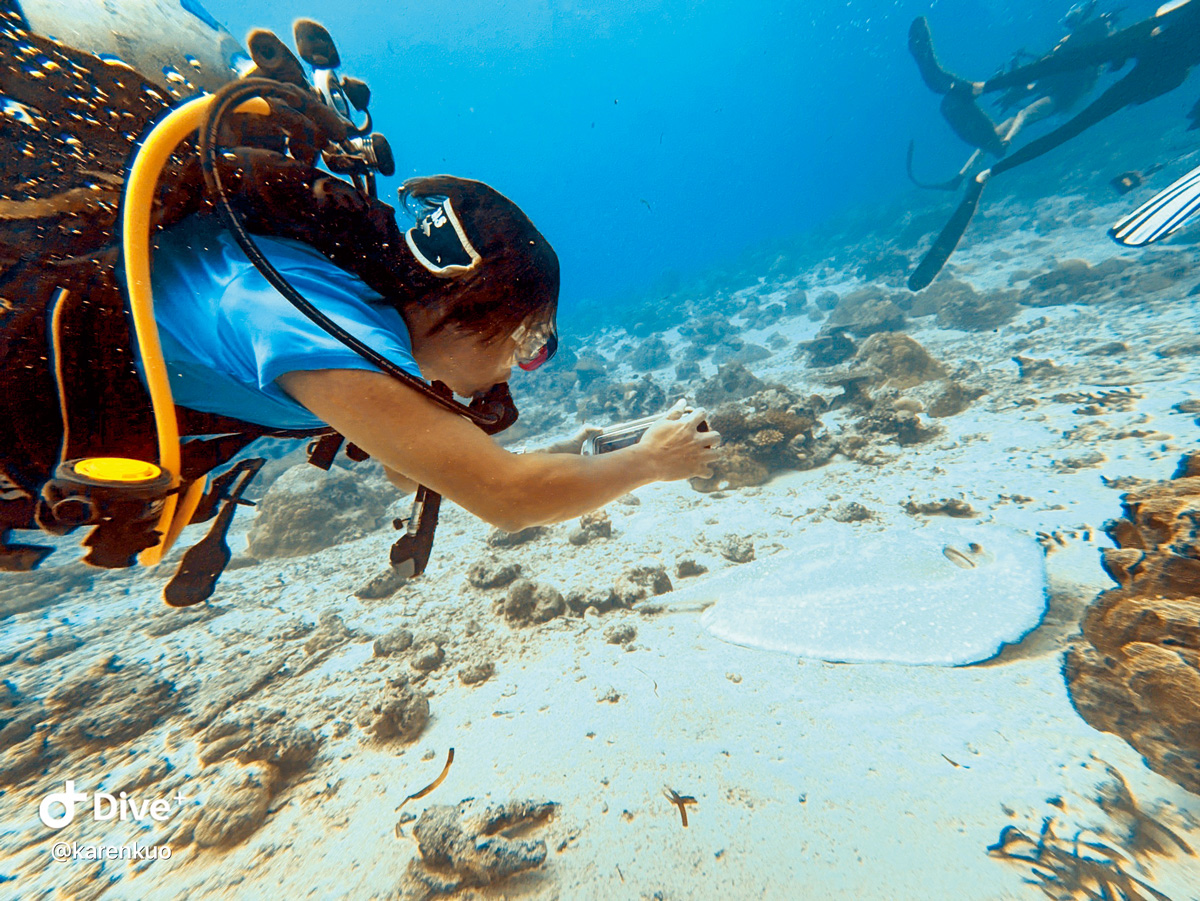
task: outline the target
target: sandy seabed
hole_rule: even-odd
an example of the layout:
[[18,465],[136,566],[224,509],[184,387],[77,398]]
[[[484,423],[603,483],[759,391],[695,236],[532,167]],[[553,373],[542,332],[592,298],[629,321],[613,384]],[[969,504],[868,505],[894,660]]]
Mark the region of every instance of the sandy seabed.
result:
[[[1041,536],[1047,550],[1048,612],[1040,627],[987,663],[962,667],[838,664],[727,644],[702,629],[699,603],[672,604],[671,593],[631,608],[515,628],[492,610],[504,591],[473,588],[463,574],[487,552],[488,526],[447,504],[429,571],[385,600],[360,600],[352,592],[385,567],[391,529],[305,557],[271,560],[226,572],[210,605],[219,612],[163,611],[159,596],[166,574],[100,573],[90,589],[0,621],[0,650],[16,651],[3,675],[25,698],[42,697],[114,654],[174,685],[164,718],[129,741],[73,750],[0,795],[0,898],[399,898],[417,848],[407,817],[439,804],[553,801],[556,814],[515,838],[546,843],[544,864],[464,896],[494,899],[727,898],[985,901],[1088,896],[1040,882],[1030,865],[988,854],[1006,826],[1036,837],[1049,816],[1055,835],[1125,850],[1120,868],[1174,901],[1200,898],[1200,857],[1138,853],[1140,820],[1101,807],[1101,787],[1120,772],[1144,817],[1200,849],[1200,798],[1149,771],[1127,742],[1089,727],[1071,706],[1061,673],[1062,653],[1088,602],[1112,584],[1099,565],[1104,522],[1118,516],[1121,491],[1104,480],[1168,479],[1182,453],[1196,447],[1197,424],[1171,407],[1195,396],[1200,356],[1157,356],[1154,349],[1200,331],[1200,308],[1187,280],[1144,299],[1027,309],[995,332],[960,332],[917,319],[906,331],[940,361],[975,361],[988,393],[961,414],[941,420],[942,436],[869,465],[845,459],[714,496],[675,482],[640,489],[637,504],[611,504],[612,536],[576,548],[567,541],[573,522],[494,555],[561,589],[611,584],[630,565],[657,561],[694,598],[707,576],[675,577],[676,561],[691,557],[715,574],[733,565],[716,550],[727,532],[751,539],[761,560],[850,500],[873,515],[855,527],[864,542],[882,530],[922,528],[904,502],[962,498],[986,521]],[[320,739],[314,758],[267,793],[249,836],[221,848],[179,843],[169,861],[51,861],[52,843],[168,843],[231,777],[229,761],[207,766],[197,725],[242,712],[251,729],[262,710],[279,710]],[[1090,224],[1064,225],[1047,237],[998,227],[961,250],[955,274],[984,291],[1017,268],[1046,269],[1047,259],[1139,257],[1104,242],[1101,209]],[[136,797],[184,798],[162,825],[77,821],[55,833],[38,820],[38,801],[70,777],[88,792],[137,784]],[[400,676],[429,698],[430,722],[412,743],[372,741],[358,720],[362,707]],[[445,660],[427,673],[412,668],[412,655],[373,656],[373,640],[400,626],[443,647]],[[749,368],[802,394],[827,389],[786,350]],[[742,337],[757,344],[776,331],[792,344],[813,337],[820,323],[798,315]],[[1095,414],[1053,396],[1131,390],[1135,402]],[[1052,359],[1059,370],[1044,380],[1021,379],[1012,358],[1016,341],[1027,357]],[[396,806],[436,777],[451,747],[455,760],[441,786],[406,805],[401,836]],[[346,627],[312,650],[303,648],[321,615],[333,612]],[[495,675],[471,686],[457,676],[463,667],[490,663]],[[196,620],[164,635],[146,631],[165,614]],[[69,650],[35,663],[23,655],[54,640]],[[692,797],[686,829],[664,788]],[[1087,355],[1097,344],[1124,341],[1129,349],[1118,358]],[[1192,247],[1172,244],[1152,252],[1194,263]],[[230,540],[241,551],[251,512],[241,512]],[[808,285],[842,292],[859,284],[848,276]],[[782,296],[791,286],[767,281],[745,293]],[[617,645],[607,640],[619,625],[633,625],[637,636]],[[823,416],[826,429],[839,428],[837,412]],[[1073,198],[1051,200],[1069,214]]]

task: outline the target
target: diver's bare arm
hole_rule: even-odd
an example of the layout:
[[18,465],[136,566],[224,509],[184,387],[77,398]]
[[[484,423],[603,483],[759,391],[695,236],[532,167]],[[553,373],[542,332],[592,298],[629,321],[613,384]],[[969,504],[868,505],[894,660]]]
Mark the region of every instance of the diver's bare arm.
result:
[[508,531],[568,519],[594,509],[638,487],[657,480],[703,473],[716,451],[679,444],[687,460],[672,461],[670,448],[636,446],[596,457],[546,453],[510,454],[467,420],[439,406],[412,389],[381,373],[361,370],[294,371],[278,378],[279,384],[291,396],[387,467],[428,486],[486,521]]
[[401,494],[409,494],[414,493],[418,484],[399,471],[390,468],[384,465],[385,476],[392,485],[400,490]]

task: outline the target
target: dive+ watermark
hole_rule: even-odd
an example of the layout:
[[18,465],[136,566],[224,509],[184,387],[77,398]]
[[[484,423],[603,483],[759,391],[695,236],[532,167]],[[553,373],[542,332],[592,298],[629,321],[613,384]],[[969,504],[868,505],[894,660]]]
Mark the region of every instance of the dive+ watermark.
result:
[[135,842],[120,846],[108,845],[82,845],[76,842],[59,841],[53,844],[51,851],[52,859],[58,862],[73,860],[95,861],[106,860],[166,860],[171,858],[172,852],[170,845],[142,845]]
[[141,800],[131,797],[124,790],[115,795],[103,792],[89,793],[75,790],[75,780],[65,780],[63,792],[53,792],[44,796],[39,804],[38,813],[42,823],[50,829],[59,830],[70,824],[75,818],[77,804],[84,804],[91,798],[92,819],[97,822],[114,821],[124,822],[167,821],[175,808],[182,805],[187,799],[180,793],[175,795],[173,799],[161,798]]

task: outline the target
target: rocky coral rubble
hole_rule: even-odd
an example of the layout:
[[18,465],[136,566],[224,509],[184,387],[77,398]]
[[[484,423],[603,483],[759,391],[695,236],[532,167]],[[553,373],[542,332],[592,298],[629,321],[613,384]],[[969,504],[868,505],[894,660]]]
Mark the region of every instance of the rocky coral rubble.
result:
[[385,524],[387,509],[396,498],[395,489],[380,479],[366,478],[359,474],[333,465],[327,473],[307,463],[291,468],[278,478],[258,503],[256,516],[248,534],[248,555],[258,559],[306,555],[368,535]]
[[710,413],[707,420],[710,426],[721,434],[723,454],[713,467],[713,475],[708,478],[692,478],[689,483],[698,490],[705,491],[760,485],[776,471],[811,469],[824,464],[832,457],[835,447],[829,438],[818,433],[820,426],[819,414],[826,406],[818,396],[803,399],[781,386],[764,387],[739,404],[725,404]]
[[519,873],[540,868],[547,858],[545,840],[511,837],[517,833],[523,834],[549,821],[557,811],[556,803],[526,801],[488,806],[481,809],[470,798],[456,806],[436,805],[427,808],[413,828],[420,856],[412,860],[400,887],[400,896],[407,901],[428,901],[468,889],[496,885]]
[[513,582],[504,598],[496,602],[495,607],[496,612],[502,615],[510,624],[518,626],[532,625],[546,622],[564,613],[566,606],[563,596],[552,586],[541,584],[522,578]]
[[196,789],[203,802],[188,811],[168,840],[177,846],[194,842],[200,848],[228,848],[245,840],[267,821],[271,800],[283,790],[291,780],[308,769],[316,757],[322,740],[311,730],[291,720],[283,709],[238,705],[225,713],[198,735],[200,763],[206,768],[200,773],[204,784]]
[[388,680],[387,687],[381,690],[360,709],[357,719],[359,725],[376,741],[385,743],[394,741],[405,743],[415,740],[424,730],[430,716],[430,707],[428,697],[412,688],[404,676]]
[[1011,320],[1019,310],[1018,292],[1011,290],[996,290],[981,294],[970,283],[951,277],[942,276],[913,299],[909,312],[915,317],[935,314],[938,327],[975,331],[986,331],[998,328]]
[[1119,547],[1104,551],[1104,568],[1119,586],[1100,595],[1085,613],[1081,638],[1066,652],[1064,673],[1076,711],[1095,728],[1121,736],[1142,754],[1149,768],[1200,795],[1200,453],[1185,460],[1176,479],[1137,488],[1123,497],[1123,517],[1109,524],[1108,531]]
[[150,667],[139,663],[124,663],[113,654],[57,686],[42,699],[24,696],[10,680],[0,685],[0,785],[14,785],[41,771],[53,761],[75,753],[88,753],[115,746],[140,736],[178,708],[179,699],[173,683],[156,675]]

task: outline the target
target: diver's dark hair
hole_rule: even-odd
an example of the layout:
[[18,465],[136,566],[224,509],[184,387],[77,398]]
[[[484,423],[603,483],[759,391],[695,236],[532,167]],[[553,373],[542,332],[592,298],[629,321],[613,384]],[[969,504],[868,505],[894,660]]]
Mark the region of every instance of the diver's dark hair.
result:
[[553,323],[561,281],[557,254],[524,213],[512,201],[482,182],[448,176],[436,176],[412,179],[404,184],[403,194],[418,198],[444,198],[449,201],[466,237],[480,258],[463,270],[444,274],[432,271],[408,245],[400,255],[408,271],[401,276],[412,292],[391,301],[401,313],[416,306],[441,314],[434,331],[453,325],[489,340],[508,334],[531,318]]

